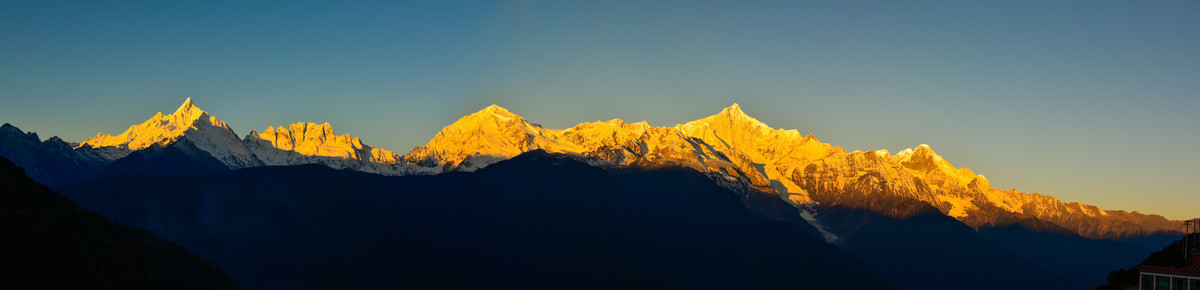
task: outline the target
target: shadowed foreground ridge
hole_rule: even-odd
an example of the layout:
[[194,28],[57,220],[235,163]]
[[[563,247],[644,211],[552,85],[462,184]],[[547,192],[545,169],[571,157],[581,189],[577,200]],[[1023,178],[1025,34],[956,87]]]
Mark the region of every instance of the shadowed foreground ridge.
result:
[[[1101,286],[1097,288],[1098,290],[1133,289],[1137,289],[1139,282],[1139,266],[1153,266],[1173,268],[1186,268],[1189,263],[1183,258],[1183,238],[1180,238],[1158,251],[1150,254],[1143,260],[1137,264],[1125,269],[1118,269],[1111,271],[1108,275],[1107,284]],[[1200,238],[1200,234],[1193,234],[1188,238],[1195,239]]]
[[249,168],[203,177],[114,176],[63,188],[73,200],[118,220],[143,227],[172,239],[217,264],[248,287],[262,289],[309,288],[359,288],[368,287],[556,289],[651,287],[656,288],[712,288],[889,289],[895,287],[857,258],[807,232],[801,225],[757,217],[737,196],[696,171],[681,169],[623,172],[608,171],[556,154],[533,151],[470,173],[391,177],[311,166]]
[[209,263],[163,238],[145,231],[118,224],[92,212],[78,208],[69,200],[28,178],[23,171],[5,158],[0,158],[0,233],[0,287],[11,289],[240,289],[238,284]]

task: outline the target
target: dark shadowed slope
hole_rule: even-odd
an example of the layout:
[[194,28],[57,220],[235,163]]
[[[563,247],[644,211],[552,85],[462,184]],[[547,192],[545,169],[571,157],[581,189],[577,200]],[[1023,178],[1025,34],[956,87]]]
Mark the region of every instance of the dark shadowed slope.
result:
[[167,144],[157,144],[131,152],[127,155],[112,160],[104,158],[105,150],[117,150],[112,148],[98,149],[88,147],[77,149],[71,144],[56,137],[41,141],[36,133],[23,131],[7,123],[0,126],[0,157],[8,158],[11,162],[22,168],[30,178],[36,182],[52,186],[62,186],[105,176],[125,174],[146,174],[168,176],[201,176],[229,170],[227,166],[207,152],[198,148],[191,139],[183,138]]
[[0,126],[0,156],[8,159],[22,169],[28,177],[39,183],[55,186],[76,183],[94,178],[101,175],[107,162],[98,157],[74,150],[71,145],[57,137],[52,137],[43,141],[33,132],[24,132],[12,125],[6,123]]
[[834,192],[818,191],[813,195],[822,205],[817,208],[817,217],[828,230],[838,235],[838,245],[859,257],[900,286],[913,289],[1086,289],[1094,285],[1052,271],[1042,265],[1025,260],[991,241],[964,223],[943,214],[936,208],[923,201],[873,192]]
[[1049,269],[1054,272],[1081,279],[1093,286],[1103,284],[1109,271],[1115,268],[1124,267],[1137,262],[1149,254],[1151,250],[1138,245],[1110,240],[1098,240],[1088,239],[1048,222],[1032,219],[1028,219],[1008,226],[988,228],[980,228],[980,233],[997,244],[1015,253],[1022,258]]
[[976,230],[961,221],[945,215],[929,203],[890,192],[891,188],[877,179],[861,178],[854,184],[843,188],[815,187],[810,192],[819,205],[816,219],[841,238],[837,243],[869,263],[883,274],[904,287],[920,289],[955,289],[967,287],[974,289],[1090,289],[1101,283],[1111,267],[1130,263],[1148,251],[1142,246],[1110,240],[1095,240],[1082,237],[1070,230],[1052,223],[1015,215],[999,217],[988,223],[1005,225],[997,227],[989,226]]
[[201,176],[229,170],[225,165],[205,151],[198,149],[189,139],[181,139],[173,143],[166,145],[155,145],[141,150],[135,151],[124,157],[114,161],[105,168],[104,175],[109,176],[121,174],[144,174],[166,176]]
[[140,176],[117,176],[65,188],[72,199],[117,220],[143,226],[207,257],[251,288],[404,288],[482,287],[487,288],[713,288],[736,289],[777,288],[823,289],[834,288],[876,289],[893,287],[857,258],[813,236],[793,223],[773,221],[756,216],[734,195],[695,171],[670,169],[645,172],[613,173],[558,155],[534,151],[471,173],[451,173],[434,176],[389,177],[310,166],[250,168],[197,178]]
[[891,217],[868,210],[839,207],[827,207],[818,210],[818,217],[828,225],[828,229],[839,235],[842,248],[856,255],[902,287],[913,289],[1083,289],[1093,286],[1050,271],[1038,265],[1019,258],[1011,252],[996,245],[965,224],[942,214],[934,208],[922,202],[913,200],[903,200],[892,204],[901,207],[915,207],[911,215],[901,218]]
[[[1116,289],[1137,289],[1139,282],[1139,275],[1138,266],[1144,265],[1165,267],[1178,268],[1187,267],[1188,264],[1183,255],[1183,237],[1180,238],[1159,250],[1148,255],[1141,262],[1124,269],[1115,269],[1109,273],[1107,281],[1108,283],[1097,288],[1101,290]],[[1191,234],[1190,239],[1200,239],[1200,234]]]
[[240,288],[237,283],[200,258],[163,238],[145,231],[118,224],[94,213],[78,208],[69,200],[28,178],[22,170],[6,159],[0,157],[0,233],[0,288],[13,289],[219,289]]

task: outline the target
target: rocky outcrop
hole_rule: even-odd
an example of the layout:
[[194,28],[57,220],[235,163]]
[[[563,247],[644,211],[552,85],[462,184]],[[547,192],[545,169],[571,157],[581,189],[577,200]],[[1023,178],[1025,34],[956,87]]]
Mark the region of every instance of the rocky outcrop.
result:
[[321,124],[302,122],[283,127],[269,127],[261,133],[253,131],[242,140],[253,154],[267,166],[279,166],[313,164],[321,164],[336,169],[344,169],[388,175],[398,175],[432,173],[420,166],[405,164],[399,155],[385,149],[377,148],[364,144],[359,137],[346,134],[337,136],[329,123]]

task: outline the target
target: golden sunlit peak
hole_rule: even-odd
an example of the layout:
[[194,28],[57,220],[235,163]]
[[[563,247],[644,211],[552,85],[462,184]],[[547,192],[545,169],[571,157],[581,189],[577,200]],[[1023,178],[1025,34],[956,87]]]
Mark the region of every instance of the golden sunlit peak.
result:
[[508,110],[496,104],[492,104],[482,110],[482,111],[491,112],[497,112],[510,113]]
[[194,120],[199,117],[199,115],[205,112],[197,107],[196,106],[190,97],[187,97],[181,106],[171,115],[181,117],[185,119]]
[[[209,115],[204,111],[196,107],[191,98],[186,98],[182,105],[173,113],[169,115],[163,115],[160,111],[143,123],[131,126],[121,134],[115,136],[101,133],[80,143],[77,147],[88,146],[97,148],[102,147],[115,147],[117,151],[107,156],[114,159],[123,157],[133,150],[140,150],[155,145],[168,145],[185,136],[185,133],[193,131],[193,135],[200,140],[217,139],[226,144],[238,142],[237,137],[225,123]],[[202,142],[203,150],[220,155],[213,155],[232,168],[240,168],[256,164],[254,158],[245,150],[229,149],[217,143]]]
[[730,122],[748,125],[751,127],[768,127],[756,119],[747,115],[741,108],[738,103],[733,103],[732,105],[723,109],[718,113],[713,115],[693,122],[711,123],[716,122]]
[[754,120],[754,124],[759,122],[753,118],[749,116],[743,111],[738,103],[734,103],[728,107],[723,109],[717,116],[726,116],[731,120]]
[[184,110],[192,108],[196,107],[195,106],[191,98],[187,97],[183,103],[177,110],[177,111]]
[[[347,134],[337,135],[328,122],[321,123],[309,122],[299,122],[286,126],[268,127],[261,133],[253,132],[244,139],[254,141],[251,150],[268,165],[284,165],[291,164],[293,156],[277,153],[274,149],[293,152],[303,156],[314,156],[333,157],[350,160],[366,161],[385,164],[396,164],[399,156],[387,150],[364,145],[359,137]],[[341,163],[337,166],[352,166]],[[266,141],[261,143],[257,141]]]
[[494,117],[498,117],[506,120],[515,118],[519,118],[519,116],[500,106],[495,104],[493,104],[471,115],[479,117],[485,117],[489,116]]
[[745,114],[742,110],[739,104],[735,102],[730,106],[722,110],[723,113],[745,115]]
[[937,155],[934,151],[929,145],[925,144],[921,144],[915,148],[910,148],[903,150],[896,155],[903,160],[908,160],[914,158],[921,158],[923,157],[929,159],[940,159],[941,157]]

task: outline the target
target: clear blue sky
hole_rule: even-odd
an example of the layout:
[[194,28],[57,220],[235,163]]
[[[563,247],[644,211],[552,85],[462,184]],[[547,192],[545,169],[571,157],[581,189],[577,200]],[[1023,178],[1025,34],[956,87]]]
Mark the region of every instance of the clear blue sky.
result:
[[1110,208],[1157,213],[1173,218],[1200,217],[1200,193],[1200,4],[1195,1],[848,1],[675,1],[514,1],[510,2],[456,1],[387,2],[348,5],[343,2],[156,1],[109,3],[119,1],[0,1],[0,122],[77,142],[98,132],[118,133],[160,111],[171,112],[186,96],[242,134],[299,121],[331,122],[337,131],[362,136],[367,143],[402,153],[429,140],[442,126],[494,102],[547,127],[566,128],[580,122],[618,118],[667,126],[707,116],[736,101],[752,115],[774,127],[796,129],[850,150],[887,149],[894,152],[926,142],[956,165],[973,168],[1002,189],[1012,188]]

